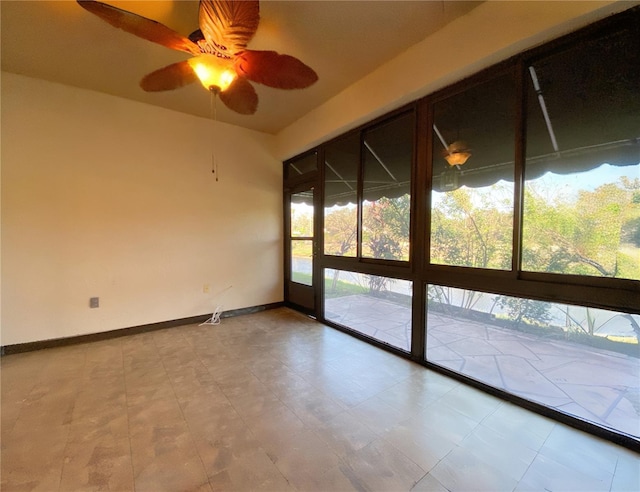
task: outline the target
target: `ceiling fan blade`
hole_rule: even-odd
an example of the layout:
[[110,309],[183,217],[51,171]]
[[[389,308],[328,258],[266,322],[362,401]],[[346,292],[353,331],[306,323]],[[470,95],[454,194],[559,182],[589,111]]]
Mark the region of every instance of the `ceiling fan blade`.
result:
[[149,92],[153,92],[173,90],[189,84],[198,80],[196,75],[187,61],[184,61],[172,64],[148,74],[141,80],[140,85],[143,90]]
[[77,3],[86,10],[102,19],[111,25],[124,31],[150,41],[172,49],[187,52],[196,55],[201,53],[200,47],[187,38],[158,22],[124,10],[93,0],[77,0]]
[[238,77],[231,85],[228,89],[220,93],[220,99],[228,108],[238,113],[248,115],[253,114],[256,112],[258,104],[258,96],[254,88],[248,80],[242,77]]
[[281,89],[299,89],[308,87],[318,80],[316,72],[298,59],[292,56],[279,54],[274,51],[264,51],[246,50],[237,56],[235,64],[237,72],[255,82],[271,87]]
[[199,26],[205,38],[208,52],[219,54],[233,56],[245,49],[257,30],[260,18],[259,13],[259,1],[255,0],[240,1],[224,0],[201,0],[199,6]]

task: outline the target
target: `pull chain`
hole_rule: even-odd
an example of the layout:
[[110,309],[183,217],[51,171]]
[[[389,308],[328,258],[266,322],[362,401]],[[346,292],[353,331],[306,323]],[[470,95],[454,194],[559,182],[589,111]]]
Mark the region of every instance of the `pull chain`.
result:
[[216,143],[215,134],[216,134],[217,110],[217,95],[215,91],[210,90],[211,97],[210,102],[210,107],[212,123],[212,132],[211,143],[212,147],[211,154],[211,164],[212,168],[211,171],[215,176],[215,181],[218,182],[219,178],[218,179],[219,174],[218,174],[216,158],[215,159]]

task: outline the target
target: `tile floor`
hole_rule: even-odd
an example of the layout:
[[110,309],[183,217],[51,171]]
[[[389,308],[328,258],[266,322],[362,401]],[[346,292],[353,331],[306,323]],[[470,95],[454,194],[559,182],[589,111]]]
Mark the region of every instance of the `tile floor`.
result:
[[217,327],[192,325],[106,341],[2,357],[1,491],[48,491],[109,490],[164,491],[260,490],[271,491],[423,491],[466,490],[640,491],[640,455],[526,411],[322,325],[285,308],[224,320]]

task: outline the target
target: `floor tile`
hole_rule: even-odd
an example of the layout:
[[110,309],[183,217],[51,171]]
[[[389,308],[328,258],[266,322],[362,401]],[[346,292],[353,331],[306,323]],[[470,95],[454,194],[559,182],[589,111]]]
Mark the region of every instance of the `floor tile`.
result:
[[[479,490],[640,491],[640,455],[529,412],[318,323],[294,311],[283,308],[224,320],[214,328],[191,325],[98,342],[1,357],[1,487],[3,491],[42,490],[197,491],[234,490],[293,491],[410,491]],[[538,370],[560,375],[556,347],[534,347],[537,354],[548,350],[535,362],[517,339],[478,324],[438,335],[443,347],[469,336],[485,336],[494,349],[518,353]],[[607,419],[634,419],[623,407],[632,400],[621,398],[618,406],[607,408]],[[477,355],[466,357],[467,365],[491,356]],[[465,350],[487,351],[465,344]]]
[[450,491],[436,479],[433,475],[427,473],[411,490],[411,492],[448,492]]
[[519,481],[527,470],[537,455],[535,451],[521,444],[516,438],[512,439],[506,439],[485,426],[480,425],[458,445],[459,447],[467,451],[480,461],[495,468],[514,480]]
[[314,427],[314,431],[321,439],[325,441],[336,454],[342,458],[355,451],[358,451],[378,438],[378,435],[365,425],[355,416],[349,412],[344,411],[328,421]]
[[134,480],[130,446],[128,438],[107,436],[101,438],[83,439],[70,442],[66,446],[60,486],[60,490],[64,491],[89,490],[103,490],[134,491]]
[[603,481],[584,474],[542,455],[538,455],[533,462],[515,489],[517,491],[538,491],[542,490],[557,491],[564,491],[597,492],[610,490],[611,480]]
[[349,469],[353,470],[354,481],[362,484],[365,490],[378,491],[409,490],[425,475],[425,471],[390,444],[382,439],[377,439],[363,448],[348,455],[344,460]]
[[337,454],[321,439],[311,430],[306,430],[282,441],[282,446],[272,446],[268,453],[270,458],[288,481],[297,489],[308,487],[309,483],[313,481],[313,477],[324,475],[327,471],[339,465],[340,460]]
[[251,452],[244,455],[235,460],[226,468],[222,471],[210,477],[210,483],[214,491],[222,490],[245,491],[249,490],[278,491],[296,491],[284,477],[280,471],[261,448],[256,448]]
[[582,432],[560,426],[556,426],[551,433],[539,451],[539,455],[549,458],[572,469],[606,483],[610,483],[615,472],[618,456],[614,447],[603,441],[593,438]]
[[401,422],[415,416],[415,409],[406,407],[402,410],[387,403],[382,399],[376,396],[367,400],[355,407],[347,410],[353,415],[375,432],[381,434]]
[[544,417],[539,416],[509,403],[504,403],[494,412],[482,421],[482,425],[487,427],[497,434],[502,436],[509,441],[517,440],[519,443],[532,449],[538,451],[542,446],[551,432],[557,424],[553,421]]
[[640,455],[626,450],[622,451],[619,454],[614,477],[613,478],[611,486],[611,492],[620,492],[624,491],[629,492],[640,490]]
[[473,453],[464,448],[458,447],[453,450],[430,471],[431,475],[447,489],[451,491],[492,491],[513,490],[519,482],[505,473],[481,460]]
[[[440,460],[446,452],[443,451],[442,455],[434,451],[434,438],[428,434],[415,429],[410,420],[393,427],[382,434],[383,438],[419,466],[426,472],[430,471]],[[443,450],[442,442],[438,442],[439,448]],[[451,442],[451,449],[454,445]]]

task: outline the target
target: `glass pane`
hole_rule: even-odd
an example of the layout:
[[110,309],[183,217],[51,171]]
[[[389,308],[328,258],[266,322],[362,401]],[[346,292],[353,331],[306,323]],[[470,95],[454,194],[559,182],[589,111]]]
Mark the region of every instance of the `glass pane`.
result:
[[360,151],[359,135],[355,135],[336,141],[326,146],[325,151],[324,226],[324,253],[328,255],[345,256],[356,256],[357,246],[357,179]]
[[317,155],[314,151],[314,153],[308,155],[297,159],[293,161],[288,163],[285,170],[285,178],[294,178],[310,172],[316,171],[317,167]]
[[298,283],[311,286],[313,285],[312,279],[313,263],[313,240],[299,240],[291,239],[291,280]]
[[429,361],[524,398],[537,402],[574,416],[636,437],[640,436],[640,407],[638,397],[640,393],[640,316],[604,310],[485,293],[433,285],[428,285],[426,357]]
[[364,164],[362,246],[362,257],[409,261],[411,170],[413,158],[414,124],[413,113],[401,117],[365,133],[363,142],[365,155]]
[[410,351],[412,326],[411,321],[412,285],[410,281],[395,279],[340,270],[325,269],[325,318],[338,324],[405,351]]
[[633,279],[640,280],[640,131],[640,37],[637,32],[622,31],[606,38],[582,43],[571,49],[535,63],[528,70],[528,107],[522,266],[523,270]]
[[512,76],[505,75],[436,103],[434,107],[433,144],[433,175],[431,203],[431,237],[430,260],[432,264],[438,264],[495,269],[510,270],[512,265],[513,191],[515,143],[515,84]]
[[290,217],[291,223],[291,237],[313,237],[314,212],[313,199],[313,189],[301,192],[291,195]]

